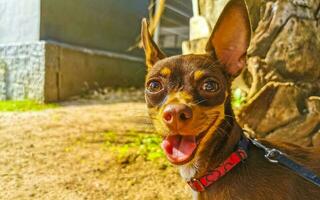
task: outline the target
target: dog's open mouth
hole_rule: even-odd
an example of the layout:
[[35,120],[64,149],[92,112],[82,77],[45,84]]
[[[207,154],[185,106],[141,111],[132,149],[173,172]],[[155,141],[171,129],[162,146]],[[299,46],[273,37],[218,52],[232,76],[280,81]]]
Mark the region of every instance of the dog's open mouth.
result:
[[200,138],[199,138],[195,136],[174,135],[170,135],[166,137],[165,137],[161,145],[169,161],[174,164],[180,165],[185,163],[192,159],[194,154],[196,151]]
[[169,135],[164,138],[161,145],[169,161],[174,164],[179,165],[185,164],[193,158],[199,144],[201,140],[205,135],[209,128],[214,124],[215,124],[217,118],[213,120],[213,121],[207,130],[203,132],[197,136],[189,135],[178,135],[180,134],[173,135]]

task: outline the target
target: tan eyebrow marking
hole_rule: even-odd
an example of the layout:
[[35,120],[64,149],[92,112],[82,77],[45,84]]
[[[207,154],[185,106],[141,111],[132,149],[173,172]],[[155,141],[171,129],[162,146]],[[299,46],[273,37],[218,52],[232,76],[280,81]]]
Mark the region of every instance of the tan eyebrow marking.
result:
[[167,67],[163,67],[165,68],[161,69],[160,74],[164,76],[170,76],[171,72],[171,70]]
[[198,80],[202,78],[204,74],[205,73],[201,70],[198,70],[194,72],[194,80]]
[[169,94],[166,103],[171,103],[178,102],[183,103],[192,102],[193,97],[192,96],[192,95],[184,91],[179,91],[181,92],[174,92]]

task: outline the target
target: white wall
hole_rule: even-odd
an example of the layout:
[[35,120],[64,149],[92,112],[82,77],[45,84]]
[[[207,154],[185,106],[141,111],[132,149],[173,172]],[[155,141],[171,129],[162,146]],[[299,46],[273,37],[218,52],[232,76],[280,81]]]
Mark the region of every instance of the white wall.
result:
[[21,42],[25,42],[38,41],[40,37],[40,0],[0,0],[0,42],[1,44]]

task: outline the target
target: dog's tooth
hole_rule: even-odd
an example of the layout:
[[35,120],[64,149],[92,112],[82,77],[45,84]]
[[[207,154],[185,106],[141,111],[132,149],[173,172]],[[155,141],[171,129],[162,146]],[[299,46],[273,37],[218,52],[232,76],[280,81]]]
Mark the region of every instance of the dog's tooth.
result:
[[178,156],[179,150],[174,147],[173,150],[172,154],[174,157],[178,157],[179,155]]
[[183,154],[179,149],[175,148],[173,148],[173,155],[172,153],[173,156],[178,158],[179,157],[183,156]]
[[174,148],[173,155],[176,157],[182,157],[184,155],[183,152],[182,152],[178,149]]

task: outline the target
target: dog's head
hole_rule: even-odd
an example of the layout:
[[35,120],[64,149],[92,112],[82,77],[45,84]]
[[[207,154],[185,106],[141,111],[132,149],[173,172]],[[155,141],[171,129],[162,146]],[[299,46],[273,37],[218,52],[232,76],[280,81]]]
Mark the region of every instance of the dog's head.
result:
[[145,96],[149,111],[150,116],[158,133],[164,137],[162,147],[170,162],[179,165],[188,163],[197,156],[201,149],[205,148],[206,140],[212,137],[219,125],[225,117],[225,103],[230,100],[230,89],[232,79],[240,73],[241,69],[245,66],[246,52],[249,44],[251,32],[246,3],[242,0],[231,0],[226,6],[219,19],[208,42],[206,49],[207,54],[199,55],[182,55],[166,57],[153,41],[148,30],[148,25],[145,19],[142,22],[142,36],[143,44],[146,56],[147,73],[145,85]]

